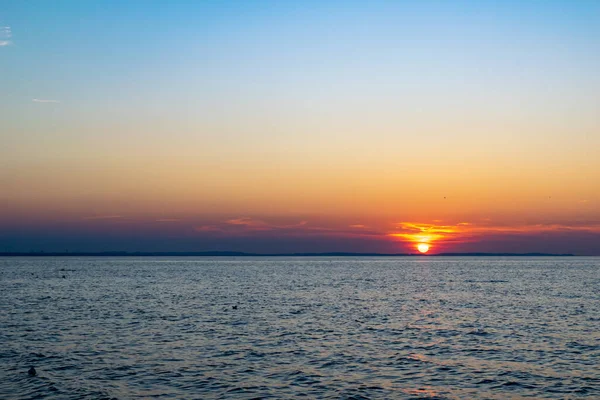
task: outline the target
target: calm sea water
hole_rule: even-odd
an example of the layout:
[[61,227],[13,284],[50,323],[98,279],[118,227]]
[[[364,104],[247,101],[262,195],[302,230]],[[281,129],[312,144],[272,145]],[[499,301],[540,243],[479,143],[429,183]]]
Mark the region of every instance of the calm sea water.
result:
[[[428,398],[451,399],[480,398],[600,398],[600,258],[416,258],[0,258],[0,399],[96,399],[171,398],[175,399],[250,398]],[[34,365],[39,375],[31,377],[26,372]]]

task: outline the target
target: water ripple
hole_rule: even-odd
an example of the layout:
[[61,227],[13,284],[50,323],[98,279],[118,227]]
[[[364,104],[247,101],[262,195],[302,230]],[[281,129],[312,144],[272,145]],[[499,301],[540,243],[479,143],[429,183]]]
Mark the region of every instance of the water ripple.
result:
[[[600,318],[600,258],[435,258],[247,258],[243,259],[91,258],[0,258],[0,396],[4,399],[131,399],[135,398],[262,399],[297,398],[349,399],[400,398],[413,399],[600,398],[600,340],[598,325]],[[26,374],[30,366],[36,366],[37,376]]]

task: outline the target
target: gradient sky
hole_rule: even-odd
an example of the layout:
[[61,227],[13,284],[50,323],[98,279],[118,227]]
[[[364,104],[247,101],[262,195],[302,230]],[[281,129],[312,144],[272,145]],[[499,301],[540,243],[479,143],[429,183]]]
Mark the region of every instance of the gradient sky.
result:
[[432,251],[550,252],[600,255],[600,1],[577,1],[151,1],[0,1],[0,251],[57,250],[234,250],[263,252],[328,251],[414,252],[417,242],[429,242]]

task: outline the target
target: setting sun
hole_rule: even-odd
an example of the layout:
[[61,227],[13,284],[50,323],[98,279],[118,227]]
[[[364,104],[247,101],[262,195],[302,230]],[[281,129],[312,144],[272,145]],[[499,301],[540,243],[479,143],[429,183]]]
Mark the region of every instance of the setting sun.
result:
[[429,245],[425,243],[419,243],[417,247],[418,251],[422,253],[426,253],[429,249]]

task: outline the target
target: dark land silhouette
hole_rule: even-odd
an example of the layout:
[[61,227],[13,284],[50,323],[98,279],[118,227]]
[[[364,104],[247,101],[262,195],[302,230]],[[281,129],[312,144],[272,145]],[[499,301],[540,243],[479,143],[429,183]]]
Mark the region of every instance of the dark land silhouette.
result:
[[413,253],[357,253],[349,252],[285,253],[254,253],[227,251],[183,252],[136,252],[118,251],[96,252],[48,252],[41,251],[37,252],[0,252],[0,257],[37,257],[41,256],[62,257],[159,257],[163,256],[170,257],[426,257],[455,256],[468,257],[472,256],[483,257],[489,256],[522,257],[554,257],[577,256],[574,254],[530,253],[485,253],[481,252],[459,253],[433,253],[429,254]]

